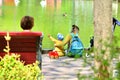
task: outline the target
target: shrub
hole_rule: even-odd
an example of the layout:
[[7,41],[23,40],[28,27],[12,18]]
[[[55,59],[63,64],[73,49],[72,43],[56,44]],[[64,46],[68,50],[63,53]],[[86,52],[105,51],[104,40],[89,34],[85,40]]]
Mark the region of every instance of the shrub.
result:
[[42,76],[41,71],[39,67],[38,68],[38,64],[37,60],[36,63],[25,65],[24,66],[24,62],[21,62],[20,59],[20,55],[16,54],[7,54],[2,58],[1,56],[0,61],[0,79],[3,80],[42,80],[43,78],[43,74]]

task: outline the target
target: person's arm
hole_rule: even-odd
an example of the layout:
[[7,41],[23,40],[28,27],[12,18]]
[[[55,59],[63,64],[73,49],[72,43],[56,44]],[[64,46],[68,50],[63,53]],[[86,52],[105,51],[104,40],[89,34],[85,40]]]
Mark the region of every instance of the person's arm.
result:
[[120,23],[117,19],[116,23],[119,27],[120,25]]
[[120,26],[120,21],[116,20],[118,19],[113,18],[113,25],[114,27],[117,23],[118,26]]
[[52,40],[50,41],[56,42],[57,40],[50,35],[47,36]]
[[63,45],[66,45],[72,38],[72,37],[69,33],[65,38],[63,42]]

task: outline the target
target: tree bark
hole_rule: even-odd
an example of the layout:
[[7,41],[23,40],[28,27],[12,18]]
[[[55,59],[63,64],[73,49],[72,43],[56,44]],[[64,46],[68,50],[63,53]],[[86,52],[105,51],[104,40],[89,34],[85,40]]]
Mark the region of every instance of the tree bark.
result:
[[[95,52],[94,50],[95,54],[95,68],[97,71],[95,74],[95,76],[101,80],[104,80],[109,77],[109,67],[105,65],[104,65],[102,61],[107,60],[109,60],[109,56],[110,50],[109,52],[109,47],[105,46],[105,44],[109,44],[111,39],[112,33],[112,0],[94,0],[94,36]],[[102,73],[102,71],[107,71],[104,73]],[[105,52],[102,52],[103,51]]]

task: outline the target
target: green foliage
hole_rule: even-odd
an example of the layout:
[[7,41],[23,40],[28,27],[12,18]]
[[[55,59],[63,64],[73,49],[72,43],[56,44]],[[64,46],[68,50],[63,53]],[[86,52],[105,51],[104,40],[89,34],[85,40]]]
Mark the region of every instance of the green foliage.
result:
[[[111,41],[110,43],[104,42],[101,40],[100,41],[101,44],[103,44],[103,46],[100,46],[100,50],[96,48],[93,49],[89,51],[86,51],[84,52],[90,54],[95,52],[97,53],[93,56],[95,57],[89,56],[89,58],[93,58],[94,60],[98,61],[100,65],[99,64],[99,69],[96,69],[95,66],[91,66],[92,70],[93,69],[95,75],[95,73],[99,73],[99,75],[97,76],[94,75],[88,78],[88,77],[80,75],[80,74],[77,75],[78,79],[79,80],[120,80],[120,62],[118,61],[117,64],[118,65],[115,65],[111,64],[113,60],[113,58],[117,60],[118,60],[120,49],[118,41],[120,40],[120,38],[115,36],[114,37]],[[89,59],[88,61],[87,59],[88,58],[84,57],[85,55],[84,53],[83,60],[84,58],[85,63],[89,63]],[[114,76],[113,78],[114,72],[113,74],[113,70],[117,70],[118,72],[117,71],[117,76]],[[107,51],[109,54],[110,55],[106,55]],[[113,68],[109,67],[112,66]],[[107,58],[104,57],[107,56]],[[117,68],[114,68],[115,66]],[[108,71],[109,70],[111,71]]]
[[117,79],[120,80],[120,62],[118,62],[116,66],[117,71],[118,71],[117,75]]
[[36,63],[25,65],[24,64],[24,63],[20,61],[20,55],[14,54],[14,53],[10,55],[8,54],[7,54],[2,58],[1,56],[0,61],[0,79],[3,80],[42,80],[43,78],[43,76],[39,67],[38,68],[38,64],[37,60]]
[[69,52],[69,53],[66,54],[66,56],[73,57],[76,59],[77,59],[79,58],[83,56],[82,55],[78,54],[73,55],[73,54]]

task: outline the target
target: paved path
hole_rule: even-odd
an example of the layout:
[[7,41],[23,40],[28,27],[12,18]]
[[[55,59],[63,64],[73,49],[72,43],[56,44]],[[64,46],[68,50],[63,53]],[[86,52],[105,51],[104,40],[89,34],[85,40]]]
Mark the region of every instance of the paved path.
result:
[[84,62],[83,58],[75,59],[76,58],[71,58],[64,56],[65,57],[61,57],[58,59],[50,59],[47,54],[43,54],[42,57],[42,61],[43,59],[42,64],[42,71],[44,75],[45,79],[46,80],[80,80],[82,79],[78,79],[77,76],[79,74],[87,76],[92,75],[93,75],[93,70],[91,68],[92,63],[93,65],[93,60],[88,58],[87,57],[87,61],[91,62],[89,64]]

